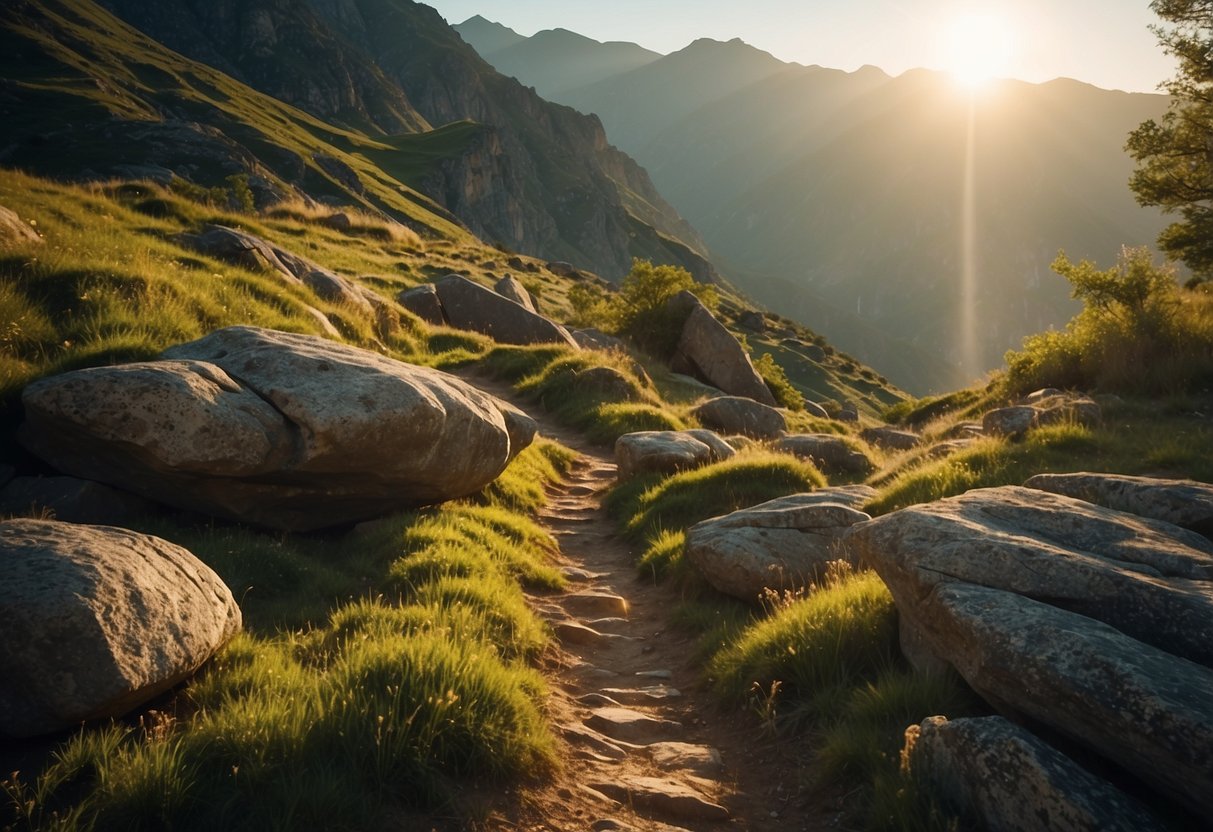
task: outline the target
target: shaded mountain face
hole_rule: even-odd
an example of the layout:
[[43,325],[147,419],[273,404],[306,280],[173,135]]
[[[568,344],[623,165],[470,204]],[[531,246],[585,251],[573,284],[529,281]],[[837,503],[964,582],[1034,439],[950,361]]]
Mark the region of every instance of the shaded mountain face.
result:
[[[649,64],[662,57],[660,54],[626,42],[600,42],[563,29],[544,30],[511,45],[486,52],[474,43],[475,33],[466,38],[500,73],[524,80],[542,96],[551,100],[559,100],[562,93],[595,83]],[[464,34],[461,24],[453,28]]]
[[[611,139],[645,165],[661,192],[702,232],[717,261],[738,287],[780,312],[797,317],[915,393],[952,388],[995,366],[1027,334],[1064,324],[1076,309],[1065,282],[1047,268],[1059,250],[1110,265],[1122,245],[1151,244],[1164,224],[1158,211],[1137,206],[1126,184],[1132,165],[1122,148],[1128,131],[1165,110],[1164,97],[1107,91],[1064,79],[1039,85],[1003,81],[970,98],[942,74],[914,70],[894,79],[872,66],[851,73],[784,63],[742,42],[698,41],[679,52],[600,82],[557,94],[556,99],[601,117]],[[974,248],[967,288],[962,242],[968,232]],[[977,349],[966,349],[965,320],[976,321]],[[965,225],[966,170],[972,170],[970,225]],[[920,357],[907,363],[907,343]]]
[[[9,150],[33,170],[76,177],[123,173],[134,157],[206,186],[242,171],[268,183],[262,196],[293,190],[318,198],[338,198],[350,176],[326,159],[355,154],[354,165],[378,167],[389,188],[421,192],[407,198],[457,220],[483,239],[527,254],[567,261],[614,279],[625,274],[634,255],[688,267],[701,280],[715,277],[697,233],[658,195],[647,174],[629,157],[607,144],[600,121],[548,102],[490,67],[429,7],[404,0],[174,0],[156,4],[125,0],[106,0],[111,9],[151,38],[135,34],[90,0],[53,0],[44,4],[18,0],[5,6],[5,38],[12,47],[0,60],[6,79],[30,78],[21,100],[36,96],[38,68],[18,58],[27,51],[42,54],[100,88],[116,84],[143,103],[134,108],[100,105],[94,113],[110,137],[161,129],[168,122],[185,138],[204,132],[215,151],[212,165],[193,162],[188,142],[173,154],[171,130],[153,153],[139,156],[136,145],[97,148],[87,119],[63,119],[56,137],[68,150],[53,160]],[[291,104],[333,126],[303,125],[295,112],[282,118],[300,122],[305,144],[332,145],[303,152],[292,146],[272,165],[265,160],[288,142],[268,122],[246,132],[247,121],[268,121],[262,105],[232,106],[177,73],[171,53],[152,37],[223,76],[210,86],[240,85],[242,100],[250,87]],[[15,118],[37,136],[56,106],[47,98],[42,108],[14,107]],[[141,84],[143,50],[154,51],[168,77]],[[76,43],[81,62],[54,53],[57,39]],[[173,105],[182,95],[201,105],[182,111]],[[46,36],[30,46],[27,20]],[[127,156],[124,164],[100,164],[106,156]],[[308,190],[318,169],[323,188]]]

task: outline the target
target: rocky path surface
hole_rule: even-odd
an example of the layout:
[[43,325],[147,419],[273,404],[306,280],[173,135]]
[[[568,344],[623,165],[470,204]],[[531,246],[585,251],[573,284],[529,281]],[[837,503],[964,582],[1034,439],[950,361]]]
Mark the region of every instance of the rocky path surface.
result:
[[[838,815],[827,796],[802,792],[804,745],[778,739],[763,730],[757,716],[737,710],[723,711],[702,687],[696,634],[672,625],[671,616],[680,601],[676,591],[637,575],[634,549],[620,537],[601,504],[617,473],[608,450],[588,444],[578,433],[554,424],[539,408],[517,400],[541,425],[541,434],[577,451],[579,456],[567,480],[552,490],[540,520],[558,542],[568,588],[560,593],[531,595],[532,606],[549,622],[559,645],[545,667],[551,682],[550,717],[564,744],[564,765],[556,780],[523,797],[524,815],[507,818],[513,828],[568,830],[713,830],[722,829],[789,830],[837,828]],[[503,399],[512,396],[507,386],[475,377],[472,382]]]

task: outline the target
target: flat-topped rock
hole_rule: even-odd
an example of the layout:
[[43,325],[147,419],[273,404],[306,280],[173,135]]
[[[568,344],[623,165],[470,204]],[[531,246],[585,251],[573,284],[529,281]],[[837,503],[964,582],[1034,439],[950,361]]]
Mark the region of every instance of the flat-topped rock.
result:
[[585,721],[586,726],[612,739],[641,744],[646,744],[676,736],[682,731],[683,727],[679,722],[654,716],[638,711],[621,707],[600,707],[593,710],[590,716]]
[[771,406],[742,396],[722,396],[709,399],[695,408],[691,413],[706,427],[729,434],[739,434],[757,439],[773,439],[779,437],[787,426],[783,413]]
[[730,814],[727,809],[695,789],[678,781],[660,778],[627,775],[613,780],[597,779],[587,782],[588,786],[622,803],[632,805],[644,811],[659,813],[668,817],[690,820],[717,821],[729,820]]
[[1119,512],[1068,497],[1025,488],[1009,486],[971,491],[964,495],[904,509],[853,528],[846,540],[863,562],[876,570],[891,590],[901,613],[903,639],[914,640],[911,631],[923,623],[917,611],[921,601],[940,583],[963,582],[1007,590],[1108,623],[1130,636],[1206,666],[1213,666],[1213,542],[1193,532],[1166,523]]
[[6,638],[0,640],[0,736],[20,738],[63,730],[89,720],[121,716],[189,677],[241,628],[241,612],[221,579],[187,550],[159,538],[108,526],[92,526],[44,520],[11,520],[0,523],[0,614]]
[[874,445],[895,450],[909,450],[918,446],[922,438],[916,433],[887,426],[881,426],[864,429],[861,433],[861,437]]
[[707,430],[687,430],[683,431],[646,431],[624,434],[616,440],[614,452],[619,480],[624,480],[643,473],[659,473],[668,474],[703,466],[728,459],[735,455],[735,450],[714,433]]
[[1208,537],[1213,536],[1213,485],[1196,481],[1082,472],[1082,473],[1036,475],[1024,483],[1026,487],[1064,495],[1128,513],[1163,521],[1196,531]]
[[656,766],[667,771],[685,770],[709,778],[719,775],[725,768],[719,751],[709,746],[678,742],[661,742],[646,746],[645,750]]
[[828,489],[821,492],[783,497],[720,517],[708,519],[691,527],[686,533],[685,556],[712,586],[722,592],[752,603],[757,602],[765,590],[801,589],[823,577],[830,562],[850,557],[840,545],[843,535],[851,526],[871,519],[868,515],[847,505],[859,491],[842,492],[834,502]]
[[587,590],[568,594],[561,596],[559,600],[564,609],[571,613],[582,615],[592,615],[627,616],[629,607],[627,600],[619,595],[609,592]]

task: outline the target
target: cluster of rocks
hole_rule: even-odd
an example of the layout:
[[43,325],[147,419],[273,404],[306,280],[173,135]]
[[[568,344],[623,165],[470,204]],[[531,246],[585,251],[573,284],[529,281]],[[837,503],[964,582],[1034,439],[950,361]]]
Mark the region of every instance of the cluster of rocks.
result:
[[987,412],[982,419],[983,432],[988,435],[1018,438],[1030,429],[1053,424],[1070,423],[1091,427],[1098,425],[1103,417],[1100,405],[1090,398],[1068,394],[1052,388],[1045,388],[1029,395],[1013,405]]
[[650,473],[671,474],[726,460],[735,455],[735,449],[713,431],[697,429],[680,431],[645,431],[626,434],[617,439],[614,448],[615,460],[619,479],[624,480],[640,474]]
[[431,284],[424,284],[401,292],[396,299],[400,304],[427,322],[482,333],[502,343],[519,345],[553,343],[579,350],[579,345],[565,328],[537,312],[533,300],[521,283],[509,275],[498,282],[495,292],[459,274],[450,274]]
[[692,292],[684,291],[671,298],[667,305],[672,312],[684,319],[679,341],[670,362],[671,370],[690,375],[716,387],[731,396],[744,397],[772,407],[776,404],[775,399],[739,342],[712,314]]
[[[994,708],[1030,729],[1045,728],[1056,747],[1000,720],[929,721],[911,731],[910,765],[928,781],[935,781],[993,828],[1149,829],[1160,826],[1132,799],[1102,778],[1108,765],[1130,773],[1167,800],[1203,819],[1213,810],[1213,544],[1191,528],[1208,532],[1213,514],[1213,485],[1099,474],[1035,476],[1025,487],[990,488],[902,510],[852,527],[843,544],[884,579],[898,605],[903,653],[921,670],[952,668]],[[1037,822],[1015,826],[1016,817],[1035,817]]]

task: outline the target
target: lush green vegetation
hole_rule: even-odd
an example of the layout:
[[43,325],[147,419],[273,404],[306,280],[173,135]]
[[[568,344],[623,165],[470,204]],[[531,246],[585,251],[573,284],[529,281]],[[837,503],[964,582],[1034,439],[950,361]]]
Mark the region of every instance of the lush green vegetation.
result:
[[1011,392],[1025,392],[1045,386],[1144,395],[1183,393],[1213,388],[1213,295],[1201,290],[1181,290],[1171,268],[1153,265],[1148,249],[1124,249],[1115,267],[1100,271],[1089,260],[1074,264],[1061,254],[1052,267],[1072,284],[1074,297],[1084,302],[1084,310],[1070,322],[1064,332],[1046,332],[1026,338],[1022,350],[1008,352],[1006,384]]
[[39,776],[14,776],[5,783],[8,821],[33,829],[214,829],[365,828],[376,824],[393,804],[434,805],[453,800],[461,778],[538,776],[555,766],[554,745],[543,715],[544,681],[530,663],[547,641],[546,630],[526,605],[519,584],[552,588],[562,581],[544,560],[556,544],[525,515],[540,506],[543,482],[554,480],[572,457],[567,450],[546,442],[525,450],[495,484],[476,498],[390,518],[330,540],[274,536],[220,527],[179,527],[157,520],[154,531],[195,551],[217,569],[241,600],[249,626],[198,679],[186,687],[168,712],[148,714],[135,726],[120,723],[74,734]]

